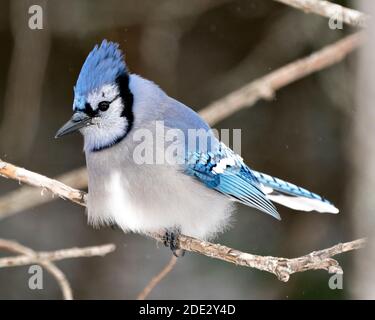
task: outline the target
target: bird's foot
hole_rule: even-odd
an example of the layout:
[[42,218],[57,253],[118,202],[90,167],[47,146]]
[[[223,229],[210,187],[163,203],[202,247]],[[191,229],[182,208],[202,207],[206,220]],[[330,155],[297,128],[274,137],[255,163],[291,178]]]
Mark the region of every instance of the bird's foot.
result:
[[109,225],[112,230],[117,230],[118,229],[118,225],[115,223]]
[[167,229],[165,233],[163,238],[163,242],[165,246],[170,248],[174,256],[179,257],[181,257],[185,255],[185,250],[179,247],[178,238],[181,233],[180,230],[176,229],[171,230]]

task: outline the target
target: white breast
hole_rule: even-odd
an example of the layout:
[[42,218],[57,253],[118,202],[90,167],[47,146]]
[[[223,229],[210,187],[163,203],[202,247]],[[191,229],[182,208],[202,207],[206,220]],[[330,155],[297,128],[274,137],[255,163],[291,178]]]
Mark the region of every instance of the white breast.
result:
[[125,231],[130,231],[142,233],[157,232],[176,227],[184,234],[204,239],[212,237],[218,232],[222,231],[227,226],[232,209],[231,203],[229,199],[214,191],[209,189],[194,179],[178,171],[176,167],[165,165],[136,165],[128,156],[131,152],[126,144],[127,137],[124,141],[112,148],[98,152],[87,154],[87,162],[89,175],[88,217],[90,222],[95,225],[111,223],[116,223]]

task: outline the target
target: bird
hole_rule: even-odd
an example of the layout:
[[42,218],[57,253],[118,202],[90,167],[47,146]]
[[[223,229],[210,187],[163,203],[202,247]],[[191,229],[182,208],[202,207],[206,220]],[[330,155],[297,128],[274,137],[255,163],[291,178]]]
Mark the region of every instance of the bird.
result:
[[[118,43],[104,40],[94,47],[83,64],[74,88],[73,114],[70,120],[57,131],[56,138],[78,131],[82,134],[88,175],[88,191],[87,206],[88,222],[96,227],[103,225],[116,225],[125,232],[133,232],[147,235],[158,233],[164,235],[165,243],[176,256],[179,249],[177,237],[181,234],[205,240],[211,240],[232,226],[236,202],[259,210],[277,219],[281,219],[273,202],[295,210],[324,212],[336,214],[340,211],[326,199],[297,185],[255,170],[246,165],[243,159],[217,138],[208,124],[192,109],[168,95],[155,83],[129,71],[122,51]],[[208,142],[201,143],[200,134],[188,139],[191,132],[200,132]],[[156,140],[165,141],[157,145]]]

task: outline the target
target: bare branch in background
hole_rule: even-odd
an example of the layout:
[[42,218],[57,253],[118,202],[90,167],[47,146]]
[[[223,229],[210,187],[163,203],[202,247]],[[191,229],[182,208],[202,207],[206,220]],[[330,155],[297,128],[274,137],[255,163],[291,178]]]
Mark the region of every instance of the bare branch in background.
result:
[[[331,258],[338,254],[363,247],[365,240],[361,239],[354,241],[336,245],[330,248],[314,252],[302,257],[291,259],[277,257],[261,256],[242,252],[219,244],[215,244],[183,235],[179,235],[178,241],[180,248],[188,251],[200,253],[209,257],[222,260],[239,265],[254,268],[272,273],[276,275],[278,279],[285,282],[289,280],[289,276],[294,273],[310,270],[323,269],[332,272],[343,272],[337,261]],[[19,180],[18,174],[21,174],[22,182],[48,190],[60,197],[82,205],[86,205],[86,197],[84,192],[67,186],[58,181],[13,165],[2,161],[0,163],[0,174],[8,178]],[[162,235],[156,234],[152,236],[159,241],[163,241]],[[80,201],[77,201],[78,194]]]
[[[88,257],[99,256],[103,256],[115,250],[115,244],[107,244],[105,245],[95,246],[80,248],[74,248],[64,249],[48,252],[36,252],[32,255],[23,255],[11,257],[0,258],[0,268],[9,267],[20,266],[32,264],[38,264],[43,261],[57,261],[65,259],[76,258]],[[3,244],[12,243],[7,240],[0,239],[0,249],[5,247]]]
[[86,257],[103,256],[115,250],[115,245],[111,244],[81,248],[75,248],[65,249],[49,252],[37,252],[14,241],[0,239],[0,249],[9,251],[20,254],[19,256],[0,258],[0,268],[5,267],[10,267],[27,265],[32,264],[38,264],[45,268],[56,280],[59,285],[65,300],[73,300],[73,295],[71,287],[65,275],[52,261],[62,260],[62,259]]
[[[66,277],[62,271],[53,263],[48,261],[40,261],[40,265],[46,269],[56,280],[62,292],[64,300],[72,300],[73,296],[71,287]],[[37,253],[35,251],[16,242],[7,240],[0,239],[0,249],[2,249],[24,255],[31,257]]]
[[332,65],[341,61],[351,52],[359,46],[362,42],[362,34],[356,33],[325,47],[305,58],[293,62],[266,75],[254,81],[231,93],[206,107],[199,112],[201,116],[210,123],[216,123],[224,119],[243,108],[253,106],[259,99],[272,99],[276,91],[289,84],[308,75]]
[[353,26],[359,26],[364,27],[369,19],[369,16],[359,11],[348,8],[342,6],[328,1],[318,0],[273,0],[293,7],[300,10],[304,11],[306,13],[313,13],[328,18],[334,18],[347,24]]
[[[357,33],[349,36],[312,54],[309,56],[291,63],[268,74],[263,77],[252,82],[203,108],[199,113],[206,121],[212,125],[228,117],[234,113],[246,107],[252,107],[259,99],[269,99],[273,97],[275,91],[301,78],[339,62],[360,45],[362,38],[361,34]],[[4,196],[0,197],[0,219],[33,207],[40,204],[54,199],[46,196],[41,199],[36,192],[27,188],[18,190]],[[65,174],[57,179],[58,180],[78,188],[85,188],[87,184],[86,168],[81,168]],[[69,188],[56,193],[62,195],[64,199],[70,193],[72,201],[82,205],[84,195],[81,191],[75,190],[63,184],[61,185],[54,185],[51,187],[60,189]],[[23,183],[22,176],[22,171],[12,173],[16,179]],[[10,167],[7,170],[11,172],[15,170]],[[45,188],[49,189],[47,185]]]
[[[307,17],[296,10],[286,10],[281,14],[276,16],[270,21],[261,37],[256,42],[256,46],[251,46],[246,55],[235,65],[223,73],[217,74],[199,90],[206,96],[222,97],[224,92],[226,94],[241,87],[245,84],[249,83],[249,79],[255,79],[261,76],[266,72],[276,71],[277,67],[285,65],[285,57],[290,57],[290,61],[294,61],[306,54],[305,48],[307,44],[317,50],[328,43],[333,43],[341,37],[339,33],[333,32],[327,33],[327,21],[324,19],[315,19],[316,17]],[[287,33],[290,45],[285,45],[285,36]],[[277,48],[277,54],[275,54],[275,48]],[[335,71],[338,69],[336,65]]]
[[161,271],[155,276],[154,276],[142,291],[137,297],[137,300],[145,300],[151,292],[165,277],[174,267],[177,261],[177,256],[176,258],[173,254],[171,258],[169,261]]

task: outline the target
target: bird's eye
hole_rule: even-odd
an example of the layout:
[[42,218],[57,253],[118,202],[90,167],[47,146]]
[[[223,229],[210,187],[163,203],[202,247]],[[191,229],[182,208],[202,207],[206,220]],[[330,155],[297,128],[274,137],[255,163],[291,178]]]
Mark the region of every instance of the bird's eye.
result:
[[110,104],[110,102],[106,101],[101,101],[98,105],[99,110],[101,111],[105,111],[109,108]]

